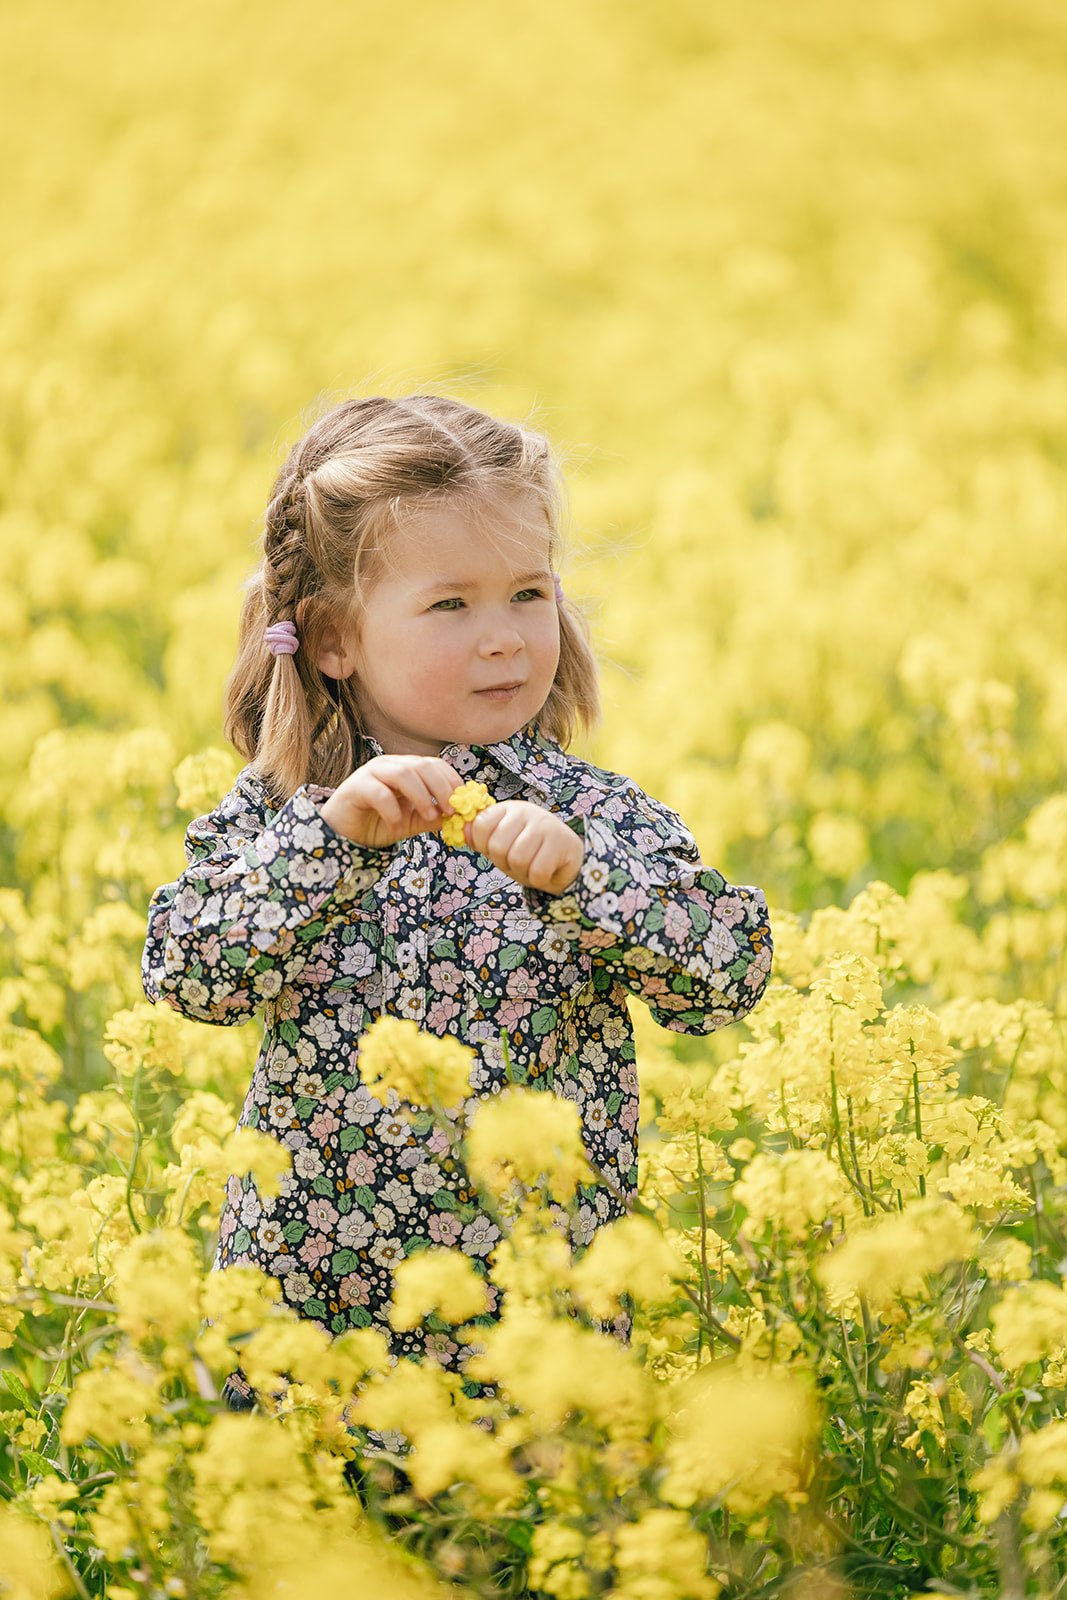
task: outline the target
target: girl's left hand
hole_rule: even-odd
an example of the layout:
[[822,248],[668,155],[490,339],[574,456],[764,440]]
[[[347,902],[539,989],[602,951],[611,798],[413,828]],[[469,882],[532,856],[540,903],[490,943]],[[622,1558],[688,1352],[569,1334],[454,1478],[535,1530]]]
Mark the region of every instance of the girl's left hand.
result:
[[584,844],[581,838],[556,815],[533,803],[508,799],[492,805],[465,824],[464,833],[467,842],[522,886],[558,895],[571,887],[576,879],[584,856]]

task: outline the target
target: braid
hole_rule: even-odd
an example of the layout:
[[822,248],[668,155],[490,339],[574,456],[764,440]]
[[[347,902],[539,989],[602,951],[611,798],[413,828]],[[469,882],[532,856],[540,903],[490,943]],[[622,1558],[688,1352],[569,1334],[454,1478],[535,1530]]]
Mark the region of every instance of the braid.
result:
[[309,591],[310,561],[306,540],[306,496],[303,477],[294,472],[285,478],[268,505],[264,530],[264,596],[268,618],[272,621],[293,620],[293,611],[298,600]]

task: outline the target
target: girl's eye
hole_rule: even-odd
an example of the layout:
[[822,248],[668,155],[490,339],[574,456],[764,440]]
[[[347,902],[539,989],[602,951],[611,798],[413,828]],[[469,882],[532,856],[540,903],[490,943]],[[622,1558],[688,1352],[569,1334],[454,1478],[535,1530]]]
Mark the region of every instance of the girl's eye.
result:
[[430,609],[452,608],[455,605],[461,605],[464,603],[457,597],[451,597],[435,603]]
[[521,598],[524,596],[529,596],[538,599],[545,598],[544,590],[537,588],[523,590],[517,593],[516,598]]
[[[464,604],[463,600],[458,597],[449,597],[433,604],[430,608],[431,610],[446,609],[451,610]],[[539,588],[531,588],[516,592],[514,598],[519,599],[527,598],[540,599],[545,598],[545,591]]]

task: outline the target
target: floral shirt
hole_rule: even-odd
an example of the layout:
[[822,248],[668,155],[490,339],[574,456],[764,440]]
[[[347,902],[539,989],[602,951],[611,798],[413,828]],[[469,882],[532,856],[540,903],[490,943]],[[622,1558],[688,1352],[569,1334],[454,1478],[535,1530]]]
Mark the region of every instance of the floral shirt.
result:
[[[637,1184],[638,1087],[627,993],[645,1000],[658,1024],[683,1033],[706,1034],[753,1008],[768,981],[772,947],[765,898],[757,888],[731,885],[701,861],[694,839],[675,812],[642,792],[632,780],[569,755],[531,724],[508,740],[485,747],[446,745],[440,754],[463,778],[483,781],[494,799],[524,798],[559,814],[585,839],[585,855],[577,880],[563,895],[523,888],[477,852],[450,848],[432,831],[383,848],[360,846],[333,830],[319,809],[332,790],[309,783],[275,809],[254,767],[246,766],[219,805],[187,828],[187,870],[152,895],[142,965],[144,992],[196,1020],[242,1025],[262,1006],[265,1034],[239,1123],[268,1131],[290,1148],[294,1162],[276,1199],[260,1197],[251,1177],[228,1179],[215,1267],[251,1262],[279,1279],[288,1303],[334,1332],[374,1322],[406,1354],[429,1352],[447,1364],[463,1354],[440,1328],[395,1336],[386,1324],[393,1268],[404,1255],[426,1243],[456,1247],[483,1264],[499,1238],[498,1228],[448,1166],[440,1134],[420,1135],[390,1098],[383,1104],[359,1080],[360,1033],[382,1013],[412,1019],[424,1030],[461,1039],[477,1053],[471,1087],[490,1095],[506,1082],[504,1038],[514,1079],[572,1098],[580,1112],[586,1149],[606,1180],[581,1189],[571,1226],[576,1246],[621,1214]],[[383,752],[368,738],[365,757]]]

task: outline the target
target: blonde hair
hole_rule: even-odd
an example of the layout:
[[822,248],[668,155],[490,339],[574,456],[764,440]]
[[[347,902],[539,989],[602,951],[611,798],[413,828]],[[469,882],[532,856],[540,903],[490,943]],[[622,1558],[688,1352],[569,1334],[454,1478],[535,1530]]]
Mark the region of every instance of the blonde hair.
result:
[[[390,562],[391,538],[407,516],[443,502],[479,519],[494,502],[532,492],[549,523],[551,566],[556,569],[565,492],[561,471],[546,437],[527,426],[497,419],[444,395],[417,394],[398,398],[375,397],[345,400],[315,422],[290,452],[275,481],[265,516],[262,563],[248,580],[240,617],[238,652],[224,692],[224,733],[281,803],[307,782],[335,788],[365,757],[355,681],[330,679],[315,666],[328,628],[355,635],[371,586]],[[588,732],[599,718],[597,671],[585,618],[570,599],[559,601],[560,658],[551,690],[535,722],[542,732],[566,746],[579,725]],[[293,655],[272,655],[263,635],[268,626],[283,619],[297,622],[300,644]]]

